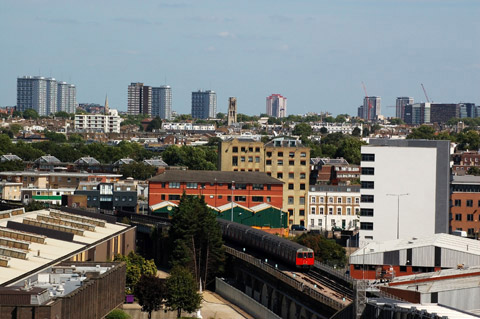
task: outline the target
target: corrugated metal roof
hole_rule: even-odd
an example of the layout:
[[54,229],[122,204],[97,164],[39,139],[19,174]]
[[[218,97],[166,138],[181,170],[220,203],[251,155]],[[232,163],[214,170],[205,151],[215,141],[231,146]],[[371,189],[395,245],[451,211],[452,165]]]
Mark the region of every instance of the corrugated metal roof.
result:
[[434,246],[468,253],[476,255],[480,255],[480,241],[463,237],[443,233],[441,234],[435,234],[431,236],[425,237],[392,240],[379,243],[375,242],[370,243],[354,252],[351,256],[359,256],[383,252],[392,251],[430,246]]
[[[226,211],[232,208],[232,203],[228,203],[221,206],[217,207],[218,211],[223,212],[221,211]],[[239,204],[235,202],[233,202],[233,206],[234,208],[237,207],[244,209],[248,211],[253,211],[245,206]]]

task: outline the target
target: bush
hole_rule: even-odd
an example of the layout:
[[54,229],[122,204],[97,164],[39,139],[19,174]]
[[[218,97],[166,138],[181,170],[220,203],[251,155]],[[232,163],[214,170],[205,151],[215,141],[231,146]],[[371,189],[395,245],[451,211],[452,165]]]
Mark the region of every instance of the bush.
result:
[[130,319],[131,317],[126,313],[123,310],[119,309],[114,309],[104,318],[109,319]]

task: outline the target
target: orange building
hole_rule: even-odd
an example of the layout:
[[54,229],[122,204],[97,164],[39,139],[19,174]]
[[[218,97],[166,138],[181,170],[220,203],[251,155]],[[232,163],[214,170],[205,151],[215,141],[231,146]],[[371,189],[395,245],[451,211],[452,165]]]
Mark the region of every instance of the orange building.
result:
[[451,183],[451,198],[450,221],[450,232],[457,230],[458,231],[465,231],[468,237],[475,238],[479,238],[480,224],[480,176],[453,176],[453,179]]
[[178,204],[181,197],[184,192],[188,195],[204,196],[206,203],[211,206],[218,207],[226,204],[232,202],[232,193],[234,202],[249,208],[263,203],[267,203],[275,207],[282,209],[283,199],[283,182],[260,172],[238,172],[216,171],[174,170],[166,170],[165,172],[154,177],[149,180],[149,206],[155,205],[164,201],[170,201]]

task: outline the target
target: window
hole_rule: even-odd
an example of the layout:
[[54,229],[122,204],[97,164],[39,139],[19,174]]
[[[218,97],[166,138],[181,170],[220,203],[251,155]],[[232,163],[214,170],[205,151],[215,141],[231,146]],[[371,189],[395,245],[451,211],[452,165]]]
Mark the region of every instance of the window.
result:
[[288,197],[288,203],[289,205],[293,205],[294,203],[294,197],[290,197],[292,196]]
[[289,164],[290,166],[294,166],[295,165],[295,161],[293,160],[289,160]]
[[288,185],[288,189],[291,190],[295,189],[294,188],[294,184],[293,183],[289,183]]
[[342,197],[337,197],[337,203],[341,204],[342,202]]
[[361,174],[364,175],[374,175],[374,168],[368,167],[362,167],[361,170]]
[[342,208],[341,207],[337,207],[337,215],[342,215]]
[[87,201],[90,201],[91,200],[91,196],[87,196]]
[[246,190],[247,188],[247,184],[240,183],[236,183],[234,186],[234,189],[239,190]]
[[299,203],[300,205],[304,205],[305,203],[305,198],[304,197],[300,197],[299,199]]
[[300,173],[300,179],[306,179],[306,174],[304,173]]
[[263,196],[252,196],[252,202],[263,202],[264,200],[263,201]]
[[267,157],[271,157],[272,156],[272,152],[267,152],[266,155],[267,153]]
[[474,228],[469,228],[467,232],[468,235],[472,237],[474,236]]
[[373,203],[374,201],[374,195],[361,195],[361,202],[364,203]]
[[186,184],[186,188],[189,189],[197,189],[198,186],[196,182],[187,182]]
[[317,207],[313,206],[311,208],[311,214],[315,215],[316,213],[316,208]]
[[332,197],[328,197],[328,203],[333,203],[334,202],[334,198]]
[[162,194],[161,196],[161,200],[164,201],[165,199],[165,194]]
[[319,197],[319,203],[324,203],[325,198],[323,197]]
[[466,206],[469,207],[473,207],[473,200],[466,200]]
[[269,204],[271,202],[271,198],[269,195],[266,199],[266,200]]
[[311,219],[310,224],[312,227],[315,226],[314,219]]
[[249,147],[248,150],[249,152],[253,152],[253,147]]
[[83,185],[82,190],[87,190],[87,188],[88,187],[84,186]]
[[278,160],[277,164],[279,165],[283,165],[283,160]]
[[318,226],[320,226],[321,228],[322,224],[322,219],[318,219]]
[[360,211],[360,208],[356,207],[358,208],[355,208],[355,214],[358,215],[359,215]]
[[359,204],[360,198],[356,197],[355,200],[355,204]]
[[256,147],[255,150],[255,152],[260,152],[260,147]]
[[455,199],[454,204],[454,206],[459,207],[461,206],[461,200],[459,199]]
[[300,160],[300,164],[304,166],[306,165],[306,161],[302,160],[301,162]]
[[278,152],[277,156],[279,157],[283,157],[283,152]]
[[266,160],[266,165],[271,165],[272,161],[270,160]]
[[457,221],[461,221],[462,219],[462,214],[455,214],[455,220]]
[[246,200],[246,196],[234,196],[236,202],[245,202]]
[[248,162],[253,162],[253,157],[251,156],[248,157]]
[[253,190],[262,190],[264,189],[264,185],[262,184],[253,184],[252,187]]
[[364,189],[374,189],[374,182],[372,181],[361,181],[361,188]]
[[260,157],[256,156],[255,159],[255,161],[256,163],[260,163]]
[[181,195],[169,195],[168,198],[170,200],[180,200]]
[[473,218],[473,214],[467,214],[467,221],[473,221],[474,219]]
[[306,157],[306,153],[305,152],[301,152],[300,157]]
[[299,211],[299,215],[302,216],[306,215],[305,214],[305,213],[304,209],[300,209]]
[[271,190],[271,184],[267,184],[267,190]]
[[350,197],[347,197],[346,199],[346,203],[349,204],[351,204],[352,200]]
[[246,148],[245,147],[241,147],[241,152],[245,152],[246,150]]
[[305,185],[306,184],[302,183],[300,185],[300,190],[305,190],[306,188],[305,189]]
[[245,157],[243,155],[241,158],[241,162],[245,162]]
[[294,158],[295,156],[295,152],[289,152],[289,156],[290,158]]
[[315,196],[311,196],[310,198],[310,202],[313,203],[317,202],[316,201],[316,197]]
[[324,213],[324,207],[319,207],[319,214],[323,215]]
[[370,208],[361,208],[360,211],[360,216],[374,216],[374,210]]
[[373,230],[373,223],[371,222],[361,222],[360,225],[360,229],[363,230]]
[[294,179],[294,173],[289,173],[288,177],[289,175],[289,179]]
[[130,196],[129,199],[130,202],[133,201],[133,197]]
[[361,161],[364,161],[371,162],[375,161],[375,154],[361,154]]
[[232,164],[233,166],[237,166],[238,164],[238,158],[237,156],[233,156],[232,159]]
[[178,182],[169,182],[169,188],[172,189],[176,189],[180,188],[180,183]]
[[329,215],[333,215],[333,207],[329,207],[328,210]]
[[283,173],[282,172],[278,172],[277,174],[277,178],[282,179],[283,177]]
[[349,207],[346,208],[346,213],[347,215],[351,215],[351,208]]

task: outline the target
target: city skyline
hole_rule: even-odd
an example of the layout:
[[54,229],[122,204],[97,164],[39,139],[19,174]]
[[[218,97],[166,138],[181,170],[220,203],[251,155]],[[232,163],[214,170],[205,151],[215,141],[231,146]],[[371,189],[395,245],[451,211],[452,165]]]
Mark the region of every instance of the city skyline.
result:
[[[265,97],[273,93],[279,93],[289,98],[289,114],[327,111],[335,114],[346,113],[355,115],[365,96],[361,83],[365,83],[369,95],[382,97],[382,115],[394,116],[396,97],[409,96],[419,103],[427,102],[420,84],[424,84],[431,101],[442,103],[480,102],[476,86],[480,81],[480,43],[470,40],[478,34],[480,2],[471,0],[451,1],[447,0],[371,1],[364,2],[346,1],[332,3],[325,1],[305,1],[295,6],[285,1],[249,4],[232,2],[208,1],[201,3],[187,0],[180,2],[148,2],[135,6],[126,1],[115,1],[116,10],[112,11],[110,2],[63,3],[56,1],[6,1],[0,5],[0,25],[5,29],[14,24],[16,33],[2,33],[3,50],[0,54],[4,62],[0,82],[0,106],[16,105],[16,78],[23,75],[55,76],[76,85],[78,103],[102,103],[106,93],[109,97],[111,108],[127,111],[127,93],[124,87],[133,82],[143,82],[153,86],[170,85],[174,96],[172,109],[183,114],[189,114],[191,92],[200,89],[211,89],[218,93],[218,112],[226,113],[230,95],[238,98],[239,114],[260,114],[259,110],[264,109]],[[37,34],[47,35],[53,28],[55,36],[44,41]],[[320,105],[312,103],[311,95],[321,96]],[[153,37],[162,38],[159,42],[149,41]],[[375,16],[374,20],[365,18],[366,14]],[[71,45],[65,46],[63,42],[72,40]]]

